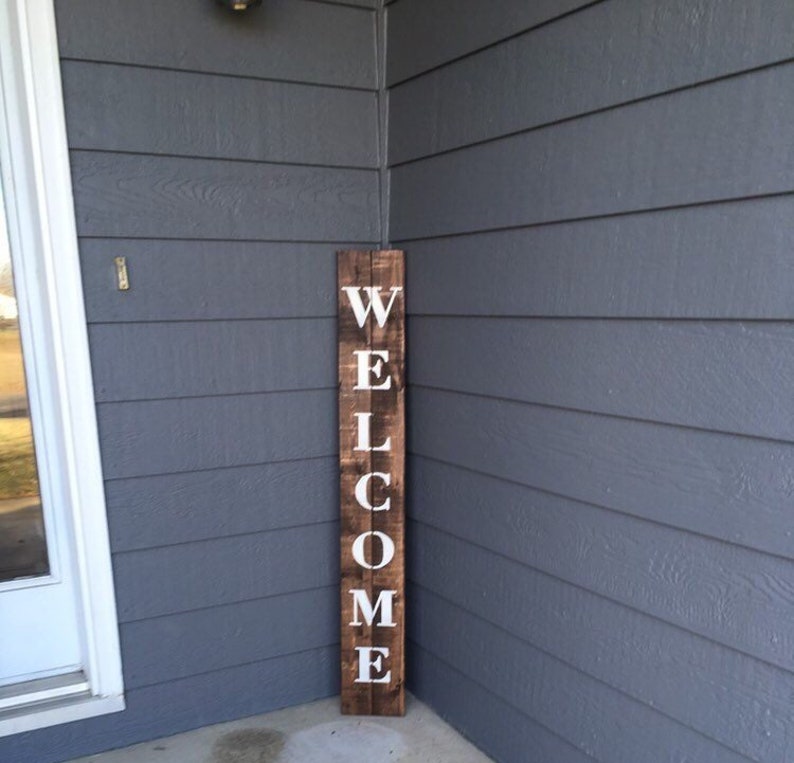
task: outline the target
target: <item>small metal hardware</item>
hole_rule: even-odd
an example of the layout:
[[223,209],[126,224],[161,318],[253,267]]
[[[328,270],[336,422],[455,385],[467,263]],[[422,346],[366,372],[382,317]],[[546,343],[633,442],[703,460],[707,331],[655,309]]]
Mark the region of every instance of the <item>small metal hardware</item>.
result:
[[230,10],[239,12],[240,11],[244,11],[261,4],[262,0],[217,0]]
[[129,290],[130,286],[126,262],[126,257],[120,256],[114,258],[116,269],[118,290],[122,291]]

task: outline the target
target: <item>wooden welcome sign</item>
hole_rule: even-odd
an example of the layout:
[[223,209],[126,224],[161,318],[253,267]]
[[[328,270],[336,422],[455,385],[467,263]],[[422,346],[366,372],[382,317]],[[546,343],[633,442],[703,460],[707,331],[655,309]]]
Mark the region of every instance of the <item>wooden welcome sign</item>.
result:
[[405,439],[404,406],[404,257],[402,251],[342,251],[338,253],[339,311],[339,404],[341,512],[341,705],[344,714],[400,715],[404,713],[404,486]]

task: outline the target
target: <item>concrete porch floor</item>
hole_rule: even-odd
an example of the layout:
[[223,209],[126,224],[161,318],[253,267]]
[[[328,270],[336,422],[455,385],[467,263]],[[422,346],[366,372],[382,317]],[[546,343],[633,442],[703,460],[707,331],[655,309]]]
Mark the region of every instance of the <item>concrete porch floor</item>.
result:
[[206,727],[166,738],[75,760],[70,763],[488,763],[492,760],[481,753],[421,702],[408,696],[406,717],[400,718],[352,717],[339,715],[339,698],[332,698],[245,719]]

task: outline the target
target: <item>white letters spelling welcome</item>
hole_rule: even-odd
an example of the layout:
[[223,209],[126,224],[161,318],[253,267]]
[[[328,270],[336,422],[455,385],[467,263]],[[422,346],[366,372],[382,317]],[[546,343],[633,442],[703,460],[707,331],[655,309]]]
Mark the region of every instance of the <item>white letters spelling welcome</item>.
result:
[[[373,626],[383,628],[395,628],[393,600],[397,590],[382,590],[373,606],[366,590],[352,589],[348,592],[353,598],[353,618],[348,627]],[[380,329],[385,326],[396,298],[403,287],[395,286],[390,288],[390,297],[385,305],[381,295],[382,287],[348,287],[341,288],[347,296],[359,328],[363,328],[370,314],[373,313]],[[367,390],[374,394],[392,389],[392,377],[388,370],[389,350],[353,350],[357,373],[354,391]],[[369,570],[381,570],[393,562],[395,554],[395,544],[391,537],[381,531],[366,531],[354,539],[351,550],[353,558],[360,567]],[[386,665],[391,652],[388,647],[375,645],[354,647],[358,657],[358,670],[355,683],[388,684],[391,680],[391,672]],[[391,473],[372,471],[361,476],[356,483],[354,493],[357,505],[362,511],[379,512],[391,510],[391,498],[385,498],[381,504],[374,505],[367,494],[372,482],[376,481],[387,488],[391,486]],[[373,413],[365,411],[354,412],[357,430],[355,451],[374,452],[391,452],[391,437],[376,445],[372,443],[371,430]],[[366,558],[365,543],[369,538],[371,559]],[[362,290],[367,298],[366,306],[361,294]]]

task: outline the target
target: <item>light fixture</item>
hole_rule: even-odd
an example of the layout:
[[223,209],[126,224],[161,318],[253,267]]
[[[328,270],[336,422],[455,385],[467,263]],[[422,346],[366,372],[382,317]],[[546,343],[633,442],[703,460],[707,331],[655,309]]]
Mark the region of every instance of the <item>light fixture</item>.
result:
[[228,9],[234,11],[245,11],[253,7],[261,4],[262,0],[217,0]]

